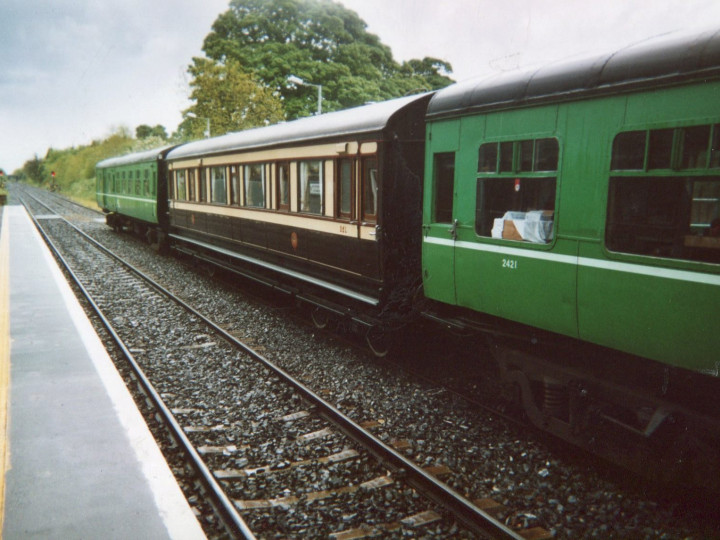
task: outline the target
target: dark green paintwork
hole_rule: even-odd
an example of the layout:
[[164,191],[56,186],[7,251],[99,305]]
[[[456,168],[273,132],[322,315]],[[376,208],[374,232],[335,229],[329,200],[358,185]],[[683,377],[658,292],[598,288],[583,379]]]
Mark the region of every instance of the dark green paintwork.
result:
[[97,165],[96,172],[96,181],[97,203],[104,211],[124,215],[145,222],[153,224],[158,224],[157,194],[158,190],[158,164],[157,159],[153,158],[147,161],[113,165],[111,159]]

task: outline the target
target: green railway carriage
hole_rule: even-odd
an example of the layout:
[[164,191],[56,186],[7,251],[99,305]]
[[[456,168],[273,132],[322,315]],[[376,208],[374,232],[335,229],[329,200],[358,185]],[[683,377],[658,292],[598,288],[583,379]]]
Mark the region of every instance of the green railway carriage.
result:
[[430,101],[427,118],[423,242],[423,277],[425,296],[439,303],[506,319],[676,366],[717,375],[720,364],[720,182],[720,32],[691,36],[672,36],[644,42],[604,56],[555,64],[531,71],[504,74],[460,84],[438,92]]
[[148,231],[152,234],[165,227],[167,222],[167,188],[165,156],[174,146],[160,148],[107,159],[96,164],[96,193],[98,206],[105,212],[108,225],[116,228],[133,227],[136,231],[144,234]]

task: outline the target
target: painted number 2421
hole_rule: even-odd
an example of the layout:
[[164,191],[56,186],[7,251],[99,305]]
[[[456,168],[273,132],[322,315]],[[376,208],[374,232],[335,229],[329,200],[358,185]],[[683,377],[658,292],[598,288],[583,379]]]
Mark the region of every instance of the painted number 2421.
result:
[[502,258],[502,267],[504,268],[513,269],[513,270],[518,268],[518,261],[513,259],[508,259],[504,258],[503,260]]

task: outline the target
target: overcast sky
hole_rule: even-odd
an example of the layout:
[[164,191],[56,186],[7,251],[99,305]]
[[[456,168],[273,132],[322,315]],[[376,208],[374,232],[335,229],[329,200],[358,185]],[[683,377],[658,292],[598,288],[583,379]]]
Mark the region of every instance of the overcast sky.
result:
[[[48,148],[65,148],[103,138],[121,125],[133,130],[138,124],[164,125],[171,133],[181,119],[180,112],[189,106],[186,69],[193,57],[201,54],[202,43],[216,17],[228,7],[230,0],[0,0],[0,167],[10,173],[36,154],[43,158]],[[720,0],[340,0],[368,23],[368,29],[391,47],[396,60],[433,56],[452,63],[455,80],[562,59],[573,55],[613,49],[643,38],[676,29],[720,28]]]

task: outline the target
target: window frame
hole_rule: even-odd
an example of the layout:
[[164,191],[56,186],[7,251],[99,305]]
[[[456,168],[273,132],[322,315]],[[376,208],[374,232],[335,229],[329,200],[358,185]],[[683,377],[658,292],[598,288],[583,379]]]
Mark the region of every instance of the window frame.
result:
[[[379,156],[375,154],[361,157],[360,162],[361,183],[359,187],[360,191],[360,211],[362,219],[362,223],[370,225],[378,223],[378,218],[380,210],[379,205],[380,205],[382,188],[382,179]],[[368,210],[367,200],[368,195],[372,195],[373,203],[372,212]],[[373,181],[373,177],[370,173],[374,168],[375,173],[374,180],[375,187],[372,189]],[[368,183],[371,187],[371,192],[367,191]],[[373,163],[374,167],[368,166]]]
[[[228,169],[226,165],[209,166],[209,178],[210,186],[209,201],[211,204],[222,205],[227,205],[228,203],[227,183],[228,177]],[[222,172],[221,179],[217,176],[218,172]],[[218,197],[219,194],[223,194],[221,198]],[[216,189],[221,186],[221,190]]]
[[[188,171],[185,169],[179,169],[175,171],[175,180],[174,184],[175,188],[175,199],[179,201],[188,201],[187,183]],[[181,189],[180,180],[180,176],[182,176],[182,191]]]
[[[555,242],[554,228],[560,180],[561,158],[561,144],[557,136],[517,138],[510,140],[486,141],[479,145],[476,179],[475,221],[474,228],[477,237],[520,242],[524,245],[549,246]],[[511,218],[515,227],[516,220],[531,220],[538,223],[523,222],[529,234],[506,234],[506,216],[511,212],[523,215]],[[493,204],[506,208],[489,208],[490,201],[497,201]],[[502,220],[502,230],[496,230],[498,220]]]
[[[715,147],[720,140],[720,121],[702,123],[652,127],[618,132],[613,139],[608,178],[607,204],[603,237],[604,248],[611,254],[622,256],[656,257],[668,262],[682,263],[720,263],[720,237],[713,237],[713,223],[720,218],[720,149]],[[617,142],[634,134],[644,133],[643,168],[621,168],[622,162],[616,158],[616,152],[625,151]],[[650,156],[658,146],[652,146],[652,139],[672,132],[672,141],[663,145],[666,156]],[[705,216],[703,221],[697,220],[698,216]],[[653,167],[660,162],[664,167]]]
[[197,202],[197,187],[196,183],[198,175],[198,168],[187,168],[187,200],[191,202]]
[[198,182],[197,201],[201,203],[208,203],[207,174],[207,167],[199,167],[197,170]]
[[[266,164],[263,162],[257,162],[253,163],[243,163],[243,192],[244,196],[243,201],[243,206],[248,208],[263,209],[267,207],[266,172]],[[255,193],[251,191],[251,182],[258,182],[255,180],[251,179],[251,174],[248,173],[253,168],[259,168],[260,174],[260,182],[262,198],[261,204],[251,204],[250,200],[255,198]]]
[[228,199],[228,205],[239,207],[241,204],[242,182],[241,171],[242,164],[232,164],[228,166],[229,179],[229,185],[230,191]]
[[[291,187],[292,183],[291,174],[291,161],[282,160],[274,163],[275,175],[276,197],[276,210],[284,212],[289,212],[291,208]],[[286,203],[283,199],[283,191],[281,184],[283,177],[286,181],[286,187],[285,191],[286,199]],[[284,174],[281,174],[281,170],[283,170]]]
[[[335,208],[335,218],[342,220],[352,222],[356,220],[356,172],[357,160],[350,157],[343,157],[335,160],[335,191],[336,195]],[[347,186],[349,199],[349,207],[348,211],[343,211],[343,164],[349,165],[349,185]]]
[[[315,158],[311,159],[303,159],[297,161],[297,212],[303,214],[320,216],[324,216],[324,204],[325,160],[321,158]],[[311,182],[307,182],[308,174],[304,171],[311,164],[317,164],[318,168],[317,176],[318,176],[317,184],[319,187],[319,206],[318,211],[312,211],[312,201],[308,198],[314,195],[312,193]],[[303,192],[307,192],[308,199],[306,203],[303,202]]]

